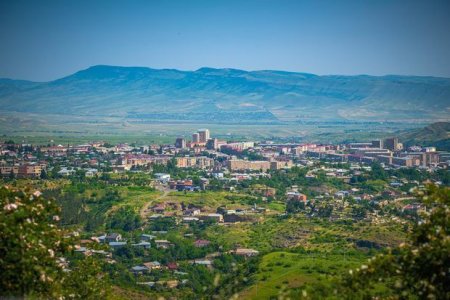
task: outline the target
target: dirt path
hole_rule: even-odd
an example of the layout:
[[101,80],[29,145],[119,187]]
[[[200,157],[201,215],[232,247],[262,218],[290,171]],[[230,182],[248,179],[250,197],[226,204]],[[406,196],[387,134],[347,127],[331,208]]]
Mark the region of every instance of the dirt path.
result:
[[148,219],[148,215],[150,214],[149,208],[153,203],[154,201],[158,201],[163,199],[167,197],[171,190],[166,187],[158,185],[156,188],[157,189],[162,192],[162,195],[161,195],[157,198],[146,203],[142,208],[140,212],[141,219],[142,219],[144,223],[146,223]]

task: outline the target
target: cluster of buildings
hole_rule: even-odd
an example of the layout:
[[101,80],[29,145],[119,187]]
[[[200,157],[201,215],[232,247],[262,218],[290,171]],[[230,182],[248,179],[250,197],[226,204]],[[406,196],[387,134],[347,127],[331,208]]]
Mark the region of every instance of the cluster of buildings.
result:
[[52,145],[42,146],[26,144],[0,143],[0,177],[29,178],[40,178],[58,165],[60,176],[72,176],[80,169],[88,176],[94,176],[100,172],[150,171],[154,165],[167,165],[170,161],[180,168],[189,168],[203,170],[215,173],[228,172],[237,173],[236,178],[244,178],[258,172],[263,175],[270,170],[277,170],[288,169],[305,160],[316,159],[325,159],[331,161],[370,164],[376,161],[383,164],[398,167],[416,167],[423,168],[448,167],[450,160],[450,152],[437,151],[435,147],[422,147],[414,146],[405,149],[396,137],[368,142],[341,144],[333,144],[289,143],[277,144],[269,141],[260,143],[246,141],[238,142],[228,142],[212,138],[208,129],[201,129],[192,135],[192,141],[187,141],[183,138],[177,138],[174,145],[131,146],[127,144],[109,145],[102,142],[95,142],[78,145]]
[[423,147],[415,146],[405,149],[396,137],[383,140],[375,140],[368,142],[353,143],[336,145],[328,144],[295,144],[291,143],[281,144],[276,144],[268,142],[260,144],[253,149],[259,152],[262,156],[272,158],[277,157],[277,160],[290,158],[295,159],[309,158],[328,159],[333,161],[363,163],[370,164],[376,161],[386,165],[401,167],[431,167],[441,165],[447,165],[450,160],[450,153],[441,151],[437,151],[435,147]]
[[0,143],[0,177],[23,178],[37,179],[38,178],[46,178],[49,172],[53,170],[60,176],[69,176],[74,175],[79,169],[88,177],[96,175],[99,168],[106,168],[110,163],[107,157],[102,157],[101,153],[94,151],[96,145],[99,147],[98,143],[85,144],[81,145],[59,145],[45,146],[26,144]]
[[148,209],[147,213],[151,213],[148,218],[151,222],[157,220],[160,218],[175,218],[176,223],[180,223],[187,224],[191,223],[212,222],[222,224],[228,224],[241,222],[254,221],[257,217],[258,214],[267,213],[267,209],[255,205],[250,208],[239,208],[233,209],[219,208],[216,210],[212,210],[211,208],[207,208],[190,205],[186,206],[177,202],[166,201],[166,202],[157,203]]
[[[161,274],[164,271],[170,278],[166,280],[137,282],[137,284],[151,287],[160,286],[166,288],[176,288],[187,283],[186,275],[190,273],[183,272],[182,263],[204,266],[210,269],[214,269],[214,258],[224,254],[231,254],[244,257],[251,257],[259,254],[258,250],[237,247],[232,250],[225,252],[212,252],[203,257],[190,260],[179,261],[172,259],[164,263],[157,260],[147,259],[137,265],[131,265],[130,272],[137,276],[153,273]],[[124,239],[121,234],[112,232],[98,236],[94,236],[89,239],[81,239],[75,247],[75,253],[79,253],[85,256],[91,256],[96,255],[104,258],[106,262],[112,264],[116,263],[114,252],[121,248],[129,246],[144,249],[149,249],[153,247],[163,252],[167,249],[177,246],[172,242],[165,239],[158,239],[158,235],[163,235],[168,232],[160,231],[151,234],[143,233],[138,237],[138,241]],[[212,245],[211,241],[204,239],[195,239],[193,234],[185,234],[185,238],[191,241],[193,247],[206,249],[207,253],[215,250],[215,246],[211,247]],[[98,245],[105,245],[103,247]],[[104,248],[101,250],[97,249]]]
[[228,149],[238,151],[242,151],[246,149],[254,147],[254,142],[250,142],[246,141],[242,142],[228,142],[223,140],[219,140],[210,136],[210,131],[207,129],[200,129],[192,135],[192,141],[188,141],[183,137],[178,137],[175,141],[175,148],[180,149],[190,149],[195,153],[199,153],[206,150],[219,150]]
[[235,159],[231,158],[228,162],[227,166],[230,171],[260,171],[265,172],[269,170],[290,169],[293,165],[292,160],[278,160],[272,159],[268,161],[254,161],[239,159]]
[[441,163],[447,163],[449,157],[447,153],[437,152],[435,147],[414,147],[407,149],[403,149],[403,145],[399,143],[397,138],[391,138],[383,141],[381,140],[376,140],[369,143],[354,143],[348,144],[342,151],[328,151],[309,153],[313,156],[317,156],[323,158],[328,158],[339,161],[358,162],[367,163],[369,164],[375,161],[379,162],[383,164],[401,167],[426,167],[435,166]]

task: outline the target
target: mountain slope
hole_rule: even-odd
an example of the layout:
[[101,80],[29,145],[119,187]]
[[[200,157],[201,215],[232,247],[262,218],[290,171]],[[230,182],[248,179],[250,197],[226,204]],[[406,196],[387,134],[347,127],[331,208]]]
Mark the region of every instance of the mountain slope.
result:
[[250,72],[233,69],[222,69],[202,68],[196,71],[183,71],[167,69],[160,70],[138,67],[95,66],[71,75],[51,82],[37,83],[4,79],[0,80],[0,110],[36,113],[68,114],[86,116],[118,116],[135,120],[194,120],[209,121],[222,120],[233,121],[246,120],[274,122],[278,121],[329,120],[448,120],[450,109],[450,79],[445,78],[402,76],[319,76],[311,74],[276,71],[256,71]]
[[438,149],[443,150],[450,151],[450,122],[436,122],[425,127],[421,129],[412,130],[406,133],[401,137],[407,146],[413,145],[436,146]]

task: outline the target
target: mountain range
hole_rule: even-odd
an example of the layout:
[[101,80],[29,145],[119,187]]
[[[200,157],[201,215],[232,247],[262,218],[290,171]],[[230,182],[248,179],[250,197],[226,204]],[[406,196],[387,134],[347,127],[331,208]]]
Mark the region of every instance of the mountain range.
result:
[[364,75],[354,76],[342,76],[338,75],[322,76],[310,74],[268,70],[260,71],[246,71],[234,69],[224,69],[202,68],[195,71],[183,71],[171,69],[154,69],[142,67],[123,67],[99,65],[88,68],[66,77],[48,82],[36,82],[7,79],[0,79],[0,111],[40,114],[51,114],[80,116],[94,119],[98,117],[119,117],[134,122],[190,121],[239,123],[243,122],[266,123],[295,122],[324,120],[339,121],[448,121],[450,117],[450,79],[446,78],[390,75],[381,77]]

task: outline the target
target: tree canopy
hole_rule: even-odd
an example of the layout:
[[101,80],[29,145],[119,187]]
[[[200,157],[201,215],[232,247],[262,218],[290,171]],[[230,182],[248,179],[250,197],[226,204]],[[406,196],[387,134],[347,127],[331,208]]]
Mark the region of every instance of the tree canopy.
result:
[[73,246],[71,239],[67,237],[67,233],[58,226],[59,218],[59,208],[54,200],[45,199],[39,191],[19,190],[6,186],[0,188],[0,296],[11,297],[24,297],[54,299],[78,298],[89,299],[94,297],[106,298],[106,287],[107,279],[97,280],[102,274],[99,266],[91,260],[83,260],[66,265],[66,257],[71,254]]

